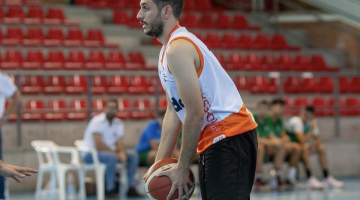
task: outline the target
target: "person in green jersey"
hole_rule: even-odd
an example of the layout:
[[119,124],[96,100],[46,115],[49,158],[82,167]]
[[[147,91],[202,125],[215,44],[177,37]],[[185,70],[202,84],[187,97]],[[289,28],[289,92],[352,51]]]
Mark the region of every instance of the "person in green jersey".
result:
[[[308,178],[307,183],[308,186],[313,189],[322,189],[326,185],[330,185],[337,188],[345,186],[343,182],[337,180],[330,175],[329,176],[327,161],[326,153],[326,149],[324,145],[321,141],[319,135],[319,128],[317,124],[317,120],[314,114],[314,107],[308,106],[301,110],[300,116],[294,116],[290,118],[286,126],[286,131],[292,141],[300,144],[302,148],[302,159],[305,166],[307,177]],[[320,164],[323,170],[324,178],[323,184],[319,181],[313,176],[310,169],[309,153],[314,153],[318,154]]]
[[[257,176],[257,180],[261,182],[261,173],[263,162],[265,156],[274,156],[274,166],[276,174],[277,183],[277,187],[286,186],[295,182],[296,170],[301,151],[301,148],[299,144],[294,142],[291,142],[289,136],[286,134],[282,119],[281,120],[285,106],[285,102],[281,99],[274,99],[271,103],[270,110],[268,114],[264,116],[264,112],[262,115],[256,115],[255,119],[259,126],[258,160],[257,167],[258,171]],[[283,163],[287,155],[290,156],[288,177],[283,181],[280,176]]]

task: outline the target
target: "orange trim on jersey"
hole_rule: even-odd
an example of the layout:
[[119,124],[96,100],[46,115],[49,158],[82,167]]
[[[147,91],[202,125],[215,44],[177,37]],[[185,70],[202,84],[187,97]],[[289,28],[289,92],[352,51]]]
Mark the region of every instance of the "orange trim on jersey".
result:
[[254,120],[252,115],[250,111],[247,112],[247,109],[244,104],[238,113],[234,113],[230,115],[226,118],[219,122],[213,122],[205,126],[200,136],[197,149],[197,153],[199,154],[205,151],[209,147],[222,139],[230,137],[241,134],[254,129],[257,127],[257,123]]
[[[200,59],[200,67],[197,72],[198,77],[200,77],[200,76],[202,73],[204,66],[204,58],[202,53],[200,49],[195,42],[190,39],[191,38],[181,36],[181,37],[174,38],[170,43],[169,45],[174,41],[176,40],[183,39],[188,41],[192,43],[196,49],[199,55]],[[171,74],[170,70],[169,71]]]
[[169,34],[166,42],[164,46],[165,46],[164,49],[162,56],[161,63],[163,63],[164,56],[166,51],[168,42],[171,37],[171,36],[175,30],[176,31],[179,27],[180,29],[180,25],[178,25],[174,27]]
[[170,74],[172,74],[170,70],[169,65],[167,65],[167,68]]

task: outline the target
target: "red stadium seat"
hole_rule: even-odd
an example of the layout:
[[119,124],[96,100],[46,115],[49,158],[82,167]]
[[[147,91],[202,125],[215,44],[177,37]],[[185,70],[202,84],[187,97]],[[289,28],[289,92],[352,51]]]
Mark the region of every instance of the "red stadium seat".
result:
[[78,5],[88,5],[89,4],[91,0],[75,0],[75,4]]
[[49,8],[48,11],[48,15],[46,19],[44,19],[44,23],[46,24],[55,25],[59,25],[63,23],[64,23],[65,17],[65,16],[61,8]]
[[313,55],[311,59],[312,69],[315,71],[337,71],[340,69],[335,67],[330,67],[326,64],[324,59],[322,55]]
[[294,66],[291,56],[287,54],[282,54],[284,55],[280,55],[277,62],[277,69],[281,71],[289,71],[293,69],[294,67]]
[[277,65],[275,58],[273,54],[266,54],[262,57],[261,64],[261,69],[267,71],[272,71],[276,69]]
[[48,81],[44,88],[44,93],[47,94],[60,94],[64,92],[65,90],[66,85],[65,78],[62,76],[49,76],[48,79]]
[[118,44],[114,43],[107,43],[105,40],[103,33],[101,29],[92,29],[88,30],[88,36],[87,40],[84,41],[84,45],[88,47],[98,47],[102,46],[112,48],[117,48],[118,46]]
[[48,59],[47,62],[45,62],[44,66],[43,66],[45,70],[58,70],[64,68],[66,61],[64,55],[62,51],[50,51],[48,55]]
[[65,41],[64,45],[66,46],[73,47],[77,47],[82,45],[84,41],[84,37],[81,29],[69,29],[68,32],[68,36],[66,40]]
[[45,15],[42,9],[42,7],[29,7],[28,15],[27,18],[24,19],[24,23],[27,24],[39,24],[45,19]]
[[88,110],[88,103],[86,99],[72,99],[70,105],[71,112],[67,113],[66,118],[67,120],[72,121],[76,121],[83,120],[87,119],[88,115],[87,108]]
[[122,52],[118,51],[114,51],[109,53],[109,57],[105,66],[105,68],[111,70],[115,70],[124,69],[126,64],[126,61]]
[[132,94],[140,94],[147,93],[149,85],[149,84],[146,77],[144,76],[135,76],[131,77],[131,84],[129,88],[129,93]]
[[219,62],[221,66],[225,69],[226,69],[227,65],[227,63],[223,54],[218,53],[214,53],[215,56]]
[[121,119],[127,119],[131,117],[131,111],[133,108],[133,107],[129,99],[125,98],[119,98],[118,100],[118,104],[119,112],[117,113],[117,117]]
[[226,49],[233,49],[237,47],[237,41],[234,34],[225,34],[224,33],[223,38],[221,42],[221,48]]
[[41,100],[28,100],[26,104],[26,109],[22,115],[22,120],[26,122],[35,121],[39,121],[43,119],[44,114],[43,114],[45,107],[45,105],[43,101]]
[[268,92],[272,94],[277,94],[278,92],[279,79],[277,78],[270,78],[270,80],[268,86]]
[[[326,112],[327,114],[328,115],[333,116],[335,113],[335,100],[334,98],[330,98],[328,104],[329,110],[328,108]],[[342,111],[343,113],[343,108],[345,105],[342,99],[339,99],[338,105],[339,107],[340,113],[338,114],[343,114]]]
[[23,64],[21,67],[22,69],[29,70],[37,70],[41,68],[44,64],[45,60],[43,56],[42,51],[28,51],[27,54],[27,59]]
[[114,12],[113,21],[114,24],[121,24],[126,25],[128,23],[129,19],[127,12],[122,10],[118,10]]
[[128,82],[127,77],[123,76],[116,75],[111,77],[111,81],[109,86],[108,89],[108,93],[111,94],[121,94],[128,93],[128,92],[130,85]]
[[53,99],[49,100],[49,107],[48,105],[49,110],[50,111],[44,114],[44,120],[47,121],[64,121],[62,120],[66,119],[66,112],[65,112],[68,108],[66,101],[63,99]]
[[242,56],[239,54],[230,54],[229,57],[229,62],[226,67],[227,70],[237,70],[244,69],[244,63],[242,59]]
[[[139,19],[137,19],[137,12],[133,12],[132,14],[132,18],[129,19],[127,25],[132,28],[140,28],[144,25],[141,24]],[[138,3],[136,8],[140,7],[139,6]]]
[[94,9],[102,9],[106,8],[108,4],[107,3],[108,0],[91,0],[89,4],[89,8],[90,7]]
[[318,116],[322,116],[327,115],[326,109],[327,107],[326,102],[324,98],[318,97],[313,99],[313,103],[312,104],[315,109],[315,115]]
[[134,103],[134,107],[136,110],[131,113],[131,117],[134,119],[145,119],[153,117],[153,113],[152,111],[153,107],[149,99],[136,99]]
[[250,82],[248,78],[249,77],[241,76],[237,76],[236,78],[235,76],[235,81],[234,81],[236,86],[239,91],[250,91]]
[[283,88],[285,93],[297,93],[301,91],[301,86],[300,79],[297,77],[287,77],[285,81],[283,83]]
[[301,48],[297,47],[289,46],[284,36],[280,34],[276,34],[274,35],[273,35],[271,43],[271,48],[274,50],[291,50],[296,51],[300,49]]
[[295,106],[299,108],[302,108],[309,105],[308,100],[307,98],[302,98],[298,97],[300,98],[295,98],[294,105]]
[[348,97],[345,101],[345,107],[341,109],[340,110],[340,114],[345,115],[351,116],[355,115],[359,115],[360,113],[360,103],[356,97]]
[[242,34],[241,36],[240,34],[239,40],[237,44],[237,47],[241,49],[253,49],[254,47],[254,43],[253,43],[251,35],[247,34]]
[[44,41],[44,45],[47,46],[58,46],[62,45],[65,40],[65,38],[62,30],[60,29],[49,29],[48,32],[48,34],[45,40]]
[[7,24],[18,24],[22,22],[22,21],[25,17],[25,15],[21,6],[12,6],[8,8],[8,12],[7,16],[3,19],[3,22]]
[[307,55],[301,54],[300,55],[296,55],[294,63],[294,70],[297,71],[306,71],[311,69],[311,65]]
[[206,40],[205,38],[204,42],[207,46],[209,48],[219,48],[221,47],[221,43],[219,37],[217,33],[208,33],[206,36]]
[[317,92],[318,88],[318,84],[315,78],[313,77],[311,78],[305,78],[303,79],[301,84],[300,91],[306,93],[313,93]]
[[140,70],[144,68],[145,68],[145,58],[144,58],[142,53],[140,52],[134,51],[136,52],[129,52],[129,61],[130,62],[126,63],[125,68],[129,70]]
[[8,28],[7,31],[7,37],[2,40],[2,45],[7,46],[13,46],[18,45],[23,41],[24,37],[22,30],[23,29],[17,28]]
[[66,63],[64,68],[70,70],[78,70],[83,69],[86,63],[86,60],[84,55],[82,51],[72,51],[70,52],[69,53],[69,58],[67,63]]
[[15,70],[19,68],[22,65],[23,61],[23,57],[21,51],[13,50],[9,50],[7,51],[6,52],[6,57],[1,66],[1,69],[4,70]]
[[256,76],[252,78],[250,90],[253,93],[266,93],[268,90],[268,85],[266,81],[265,77],[261,76]]
[[70,77],[70,81],[68,85],[66,87],[65,92],[68,94],[83,94],[87,92],[87,77],[83,76],[75,75]]
[[211,0],[197,0],[196,3],[195,9],[199,11],[209,11],[213,10],[213,9],[212,5]]
[[248,54],[246,57],[244,64],[245,62],[244,69],[247,70],[253,71],[257,70],[260,70],[261,68],[261,63],[257,54]]
[[231,24],[232,26],[230,19],[228,15],[220,13],[219,15],[218,13],[218,17],[216,23],[215,22],[216,26],[214,26],[218,29],[227,29],[231,28]]
[[85,64],[85,69],[92,70],[99,70],[104,68],[106,63],[105,57],[102,51],[91,51],[90,54],[89,62]]
[[352,85],[348,78],[346,77],[340,77],[339,80],[339,87],[340,93],[347,93],[352,92]]
[[0,8],[0,20],[2,21],[5,16],[5,15],[2,5]]
[[215,23],[211,13],[207,14],[208,13],[203,13],[198,26],[201,28],[210,29],[215,27]]
[[319,82],[318,83],[318,87],[317,91],[321,93],[332,93],[333,91],[334,84],[333,83],[333,79],[330,77],[321,77]]
[[201,33],[195,33],[197,32],[193,33],[199,40],[203,41],[203,38]]
[[28,76],[26,79],[26,81],[23,85],[22,83],[21,90],[22,94],[38,94],[43,92],[44,84],[44,80],[42,76]]
[[261,30],[261,27],[257,26],[251,26],[249,25],[247,20],[245,16],[241,15],[236,15],[235,14],[234,19],[232,26],[232,29],[241,30],[247,29],[250,30]]
[[92,87],[91,87],[93,95],[94,94],[102,94],[107,93],[108,89],[108,84],[106,78],[107,77],[101,76],[93,76],[92,79]]
[[271,46],[270,40],[269,39],[267,35],[265,34],[258,34],[256,37],[255,42],[254,40],[253,48],[259,50],[266,50],[270,48]]
[[157,93],[156,92],[155,90],[156,88],[156,80],[158,80],[158,85],[159,93],[161,94],[165,94],[165,92],[158,77],[151,77],[150,79],[150,83],[148,89],[148,93],[153,94]]
[[92,116],[98,115],[99,114],[103,112],[106,106],[106,102],[105,99],[94,99],[92,103],[92,107],[93,111]]
[[127,0],[107,0],[107,5],[109,8],[116,9],[121,9],[125,7],[127,2]]
[[185,0],[184,11],[190,11],[195,10],[196,6],[195,1],[191,0]]
[[27,38],[23,40],[23,45],[28,46],[37,46],[43,43],[43,42],[45,38],[44,34],[41,28],[29,28],[28,31]]
[[167,108],[167,99],[165,98],[163,98],[159,100],[159,109],[162,110],[166,110]]
[[352,89],[351,91],[355,93],[360,93],[360,77],[353,77],[352,80]]
[[184,18],[182,19],[180,24],[188,28],[195,28],[199,27],[199,20],[197,18],[196,14],[192,13],[185,13],[184,16]]

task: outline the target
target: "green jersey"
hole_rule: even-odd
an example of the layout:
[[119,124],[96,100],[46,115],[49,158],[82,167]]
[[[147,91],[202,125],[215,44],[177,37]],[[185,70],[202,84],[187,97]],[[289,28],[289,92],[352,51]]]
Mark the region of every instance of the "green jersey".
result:
[[273,134],[278,138],[282,137],[281,136],[281,133],[284,131],[284,127],[283,122],[281,118],[277,118],[274,122],[272,119],[270,115],[266,115],[265,119],[264,119],[261,123],[258,117],[258,115],[254,115],[255,120],[258,124],[257,131],[258,132],[260,137],[262,138],[266,138],[268,135],[272,133]]
[[[304,123],[300,116],[292,116],[294,117],[290,118],[286,126],[286,132],[287,134],[290,138],[292,142],[298,142],[296,135],[297,134],[305,134],[309,132],[312,127],[312,125],[311,121]],[[319,130],[318,126],[315,126],[313,132],[313,136],[319,135]],[[311,141],[307,141],[307,142],[311,142],[312,139],[309,140]]]

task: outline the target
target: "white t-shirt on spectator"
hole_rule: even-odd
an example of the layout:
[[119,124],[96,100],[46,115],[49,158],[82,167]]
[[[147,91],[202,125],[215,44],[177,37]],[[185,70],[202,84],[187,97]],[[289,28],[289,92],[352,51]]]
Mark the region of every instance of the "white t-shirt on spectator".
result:
[[15,93],[17,90],[17,88],[8,75],[0,71],[0,119],[3,115],[5,110],[5,106],[6,100],[7,98],[11,98]]
[[113,150],[115,150],[115,146],[118,140],[124,136],[124,126],[121,120],[117,118],[114,118],[112,124],[110,125],[105,113],[102,113],[98,115],[93,117],[90,121],[85,131],[84,136],[84,145],[85,145],[90,148],[96,148],[94,141],[93,136],[94,133],[99,134],[102,136],[102,140],[104,144],[108,147]]

